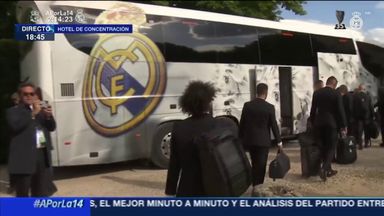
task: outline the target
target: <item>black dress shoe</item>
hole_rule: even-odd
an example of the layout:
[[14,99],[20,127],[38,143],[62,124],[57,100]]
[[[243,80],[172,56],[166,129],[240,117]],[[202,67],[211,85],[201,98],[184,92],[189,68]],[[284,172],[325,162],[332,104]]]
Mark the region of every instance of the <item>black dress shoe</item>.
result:
[[365,146],[364,147],[366,148],[371,147],[371,141],[369,140],[365,142]]
[[384,143],[382,143],[381,142],[380,147],[384,147]]
[[327,177],[331,177],[337,174],[339,172],[336,170],[331,170],[327,172]]
[[319,175],[321,179],[321,180],[325,182],[327,179],[327,174],[325,170],[324,169],[320,169],[319,174]]

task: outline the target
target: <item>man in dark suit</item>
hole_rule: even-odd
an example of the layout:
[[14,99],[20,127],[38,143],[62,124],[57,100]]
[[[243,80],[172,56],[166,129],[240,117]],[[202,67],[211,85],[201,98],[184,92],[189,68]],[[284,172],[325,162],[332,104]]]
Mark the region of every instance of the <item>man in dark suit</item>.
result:
[[263,184],[265,175],[269,149],[271,145],[271,135],[270,133],[271,129],[280,149],[282,145],[279,129],[277,125],[274,106],[271,104],[265,101],[268,93],[268,85],[261,83],[257,85],[256,92],[257,96],[254,100],[245,103],[243,108],[240,122],[239,135],[243,143],[249,150],[251,158],[252,168],[253,186]]
[[338,129],[340,128],[343,135],[346,135],[347,130],[346,125],[346,119],[341,96],[335,89],[337,85],[337,79],[331,75],[326,82],[326,87],[320,89],[313,94],[312,105],[310,114],[310,118],[315,128],[315,137],[321,149],[321,153],[322,165],[320,171],[320,176],[323,181],[326,181],[326,178],[334,175],[338,172],[330,167],[335,154],[335,148],[338,141]]
[[[13,106],[17,106],[18,105],[20,100],[18,92],[14,92],[11,96],[11,99]],[[15,190],[13,181],[13,177],[10,173],[9,176],[9,187],[7,192],[8,194],[12,194]],[[9,141],[9,137],[7,135],[6,140]]]
[[[324,87],[324,82],[322,80],[318,80],[314,82],[313,88],[313,92],[312,99],[314,94],[317,90],[318,90]],[[310,123],[312,122],[310,118],[311,117],[308,117],[307,122],[307,130],[311,130],[312,127],[313,129],[313,125]]]
[[37,197],[44,196],[50,196],[54,191],[51,174],[51,156],[50,152],[52,148],[49,132],[55,130],[56,124],[52,114],[52,109],[49,107],[41,107],[39,98],[37,98],[34,85],[30,83],[24,83],[19,87],[18,91],[20,98],[20,104],[8,109],[6,115],[7,121],[11,131],[11,137],[8,166],[9,171],[13,179],[17,197],[28,197],[31,189],[31,196]]
[[350,93],[346,85],[341,85],[338,89],[342,97],[343,105],[345,113],[347,123],[348,135],[353,135],[352,131],[353,127],[354,120],[353,113],[353,93]]
[[382,86],[380,86],[378,90],[378,100],[376,104],[375,103],[375,107],[378,107],[378,116],[375,118],[379,118],[377,119],[380,120],[381,135],[382,139],[382,143],[379,145],[382,147],[384,147],[384,87]]
[[[369,97],[364,91],[364,87],[361,83],[356,90],[353,101],[354,106],[354,116],[355,120],[354,129],[355,138],[359,149],[362,150],[363,148],[363,140],[362,138],[364,130],[367,135],[366,125],[369,123],[370,118],[373,107],[371,106],[371,102]],[[368,144],[369,138],[365,136],[365,145],[367,148]]]

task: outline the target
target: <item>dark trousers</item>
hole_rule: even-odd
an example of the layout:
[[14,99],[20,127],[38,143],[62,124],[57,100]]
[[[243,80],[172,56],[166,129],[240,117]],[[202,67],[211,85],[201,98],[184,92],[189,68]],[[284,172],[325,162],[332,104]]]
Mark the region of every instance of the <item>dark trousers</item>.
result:
[[384,117],[383,115],[381,122],[380,123],[381,132],[382,140],[383,145],[384,143]]
[[249,146],[249,152],[251,157],[252,171],[252,182],[253,186],[261,184],[263,184],[265,176],[267,163],[269,150],[269,147],[268,147]]
[[382,125],[381,127],[381,143],[384,144],[384,134],[383,136],[384,132],[384,128]]
[[16,192],[16,197],[29,197],[29,193],[31,190],[31,197],[40,197],[51,196],[57,189],[52,180],[52,171],[50,167],[47,167],[46,157],[46,153],[45,149],[39,149],[37,152],[36,171],[32,174],[12,174],[12,178],[13,182]]
[[317,126],[315,129],[315,134],[316,142],[320,149],[321,157],[321,161],[322,165],[321,168],[327,171],[331,170],[331,164],[333,159],[335,155],[336,146],[338,141],[338,136],[337,129],[333,127],[327,126]]
[[347,131],[348,129],[347,134],[349,136],[355,136],[355,132],[353,131],[355,131],[354,122],[349,122],[348,124]]
[[[368,133],[367,132],[366,121],[362,120],[356,120],[354,127],[354,134],[356,141],[357,145],[360,147],[364,146],[363,145],[363,140],[362,135],[363,137],[363,131],[366,135]],[[365,136],[365,142],[366,144],[369,140],[369,137],[367,140],[367,136]]]

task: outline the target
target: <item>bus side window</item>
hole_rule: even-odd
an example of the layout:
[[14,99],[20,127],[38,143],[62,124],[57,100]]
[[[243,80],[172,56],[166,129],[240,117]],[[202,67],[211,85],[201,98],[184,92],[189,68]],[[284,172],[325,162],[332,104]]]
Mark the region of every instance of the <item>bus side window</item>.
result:
[[384,70],[384,65],[383,61],[384,57],[384,48],[381,47],[376,45],[357,41],[357,46],[359,50],[360,58],[363,65],[370,73],[377,77],[380,77]]
[[163,54],[164,56],[164,50],[163,29],[162,18],[161,16],[153,15],[146,15],[147,21],[148,22],[139,27],[139,33],[140,33],[146,36],[154,42]]
[[218,48],[214,36],[214,28],[212,23],[207,21],[177,18],[172,18],[171,21],[168,21],[163,24],[164,41],[165,51],[165,58],[167,62],[196,62],[217,63],[217,50]]
[[261,64],[282,65],[293,65],[312,66],[316,65],[316,56],[312,54],[310,39],[309,35],[304,33],[295,32],[264,28],[258,28],[258,32],[260,44],[261,60]]
[[232,63],[255,64],[259,64],[259,45],[258,40],[257,31],[256,27],[234,24],[224,23],[220,23],[216,22],[215,25],[216,38],[217,44],[222,48],[218,50],[218,57],[219,63]]
[[353,42],[351,39],[345,38],[341,38],[328,36],[318,35],[311,35],[311,38],[313,46],[314,53],[320,52],[329,53],[353,54],[356,54],[356,51],[354,47]]

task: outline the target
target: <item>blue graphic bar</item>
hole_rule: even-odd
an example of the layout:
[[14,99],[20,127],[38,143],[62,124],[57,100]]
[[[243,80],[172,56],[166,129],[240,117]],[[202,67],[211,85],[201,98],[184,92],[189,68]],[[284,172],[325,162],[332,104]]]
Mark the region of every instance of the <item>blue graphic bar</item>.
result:
[[164,216],[180,215],[185,216],[193,216],[230,215],[236,216],[265,215],[271,216],[276,215],[312,216],[337,215],[359,216],[382,215],[384,208],[384,198],[275,198],[196,198],[192,199],[188,198],[147,198],[141,197],[101,198],[0,198],[0,216],[26,216],[30,215],[49,216],[107,216],[111,215],[116,216],[124,216],[128,215],[137,216],[145,215]]
[[15,39],[21,41],[54,41],[55,37],[54,33],[24,33],[20,32],[15,34]]
[[81,24],[62,24],[58,25],[55,25],[55,33],[83,33],[81,34],[88,33],[132,33],[132,26],[131,24],[127,25],[117,24],[93,24],[89,25]]
[[97,33],[132,33],[132,24],[53,24],[15,24],[15,34],[22,33],[58,33],[73,34],[80,33],[78,34]]
[[93,198],[91,201],[91,216],[108,216],[106,215],[120,216],[132,215],[133,216],[142,215],[169,216],[173,215],[178,216],[210,216],[214,215],[237,216],[249,216],[253,215],[272,216],[276,215],[279,216],[325,216],[339,216],[343,215],[354,216],[382,215],[384,208],[384,199],[377,199],[363,198],[359,199],[353,198],[330,198],[326,199],[310,198],[232,198],[228,199],[224,198],[200,198],[196,199],[182,198]]
[[54,33],[54,25],[50,24],[15,24],[15,31],[16,35],[18,33]]
[[90,216],[90,198],[0,198],[0,216],[36,216],[34,215],[43,216]]

